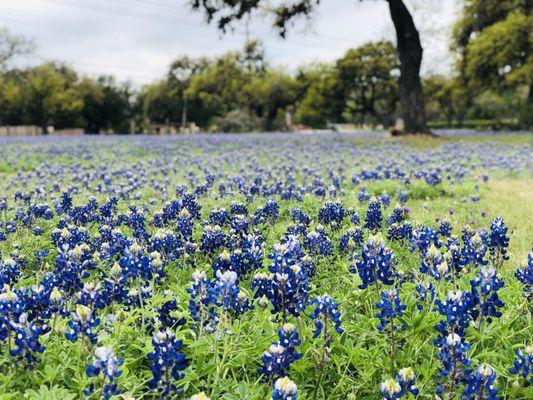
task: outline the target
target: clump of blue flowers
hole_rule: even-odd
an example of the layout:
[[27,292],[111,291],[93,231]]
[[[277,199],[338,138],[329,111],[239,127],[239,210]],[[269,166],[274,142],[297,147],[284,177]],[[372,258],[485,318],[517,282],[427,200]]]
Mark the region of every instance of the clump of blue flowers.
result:
[[488,244],[490,256],[492,262],[495,267],[500,267],[503,263],[505,261],[509,259],[508,252],[509,242],[509,238],[507,234],[508,229],[504,222],[502,218],[495,218],[492,222],[490,228]]
[[270,345],[269,350],[264,352],[262,359],[263,365],[259,368],[258,372],[264,375],[267,380],[271,382],[280,377],[286,376],[293,362],[301,358],[301,353],[297,353],[297,348],[301,343],[298,333],[293,325],[289,323],[285,323],[278,331],[279,342],[275,342]]
[[493,317],[499,318],[502,314],[499,310],[504,304],[500,298],[498,292],[500,288],[504,286],[504,282],[500,278],[492,266],[490,268],[482,267],[475,279],[471,281],[472,292],[475,298],[476,303],[476,307],[473,313],[473,318],[477,319],[478,315],[490,322]]
[[524,349],[520,349],[516,350],[516,358],[513,363],[513,366],[508,371],[513,374],[520,375],[531,385],[533,385],[533,346],[530,345],[525,347]]
[[123,359],[117,358],[113,352],[112,347],[101,347],[95,349],[94,354],[93,363],[87,366],[86,369],[87,376],[93,378],[99,378],[100,382],[97,386],[96,390],[94,382],[91,383],[89,389],[84,391],[84,395],[91,395],[95,394],[102,398],[108,399],[109,398],[120,393],[117,387],[117,378],[121,375],[122,371],[119,369],[123,362]]
[[524,287],[524,293],[527,299],[531,299],[533,296],[533,250],[528,255],[527,262],[516,270],[514,274],[517,279]]
[[474,400],[478,399],[491,400],[496,400],[500,398],[496,396],[499,393],[494,384],[497,376],[493,369],[490,365],[484,364],[477,367],[474,372],[469,374],[466,378],[466,385],[464,389],[462,398],[466,400]]
[[179,394],[183,391],[177,388],[175,382],[185,377],[182,371],[186,368],[187,364],[185,355],[181,353],[182,341],[176,339],[175,335],[168,329],[166,330],[160,330],[154,333],[152,340],[154,351],[147,355],[151,363],[150,369],[153,377],[148,383],[149,387],[163,398],[170,398],[175,394]]
[[375,198],[370,201],[369,205],[365,219],[365,228],[366,228],[375,233],[381,230],[382,224],[382,220],[383,218],[381,208],[381,201],[377,198]]
[[395,270],[395,262],[392,251],[387,247],[381,235],[376,235],[369,238],[367,242],[363,245],[361,255],[356,263],[357,271],[363,283],[358,287],[364,289],[372,284],[379,284],[379,282],[385,285],[389,285],[393,284],[397,274]]

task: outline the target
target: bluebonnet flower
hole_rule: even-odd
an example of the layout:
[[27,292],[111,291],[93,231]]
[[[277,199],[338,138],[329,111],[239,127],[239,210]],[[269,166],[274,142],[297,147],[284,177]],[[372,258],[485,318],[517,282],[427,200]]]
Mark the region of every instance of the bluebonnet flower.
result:
[[298,333],[293,324],[285,323],[278,331],[279,342],[272,343],[268,351],[265,351],[262,358],[263,365],[259,368],[258,372],[265,375],[268,380],[272,381],[277,378],[287,375],[292,363],[301,358],[301,353],[298,353],[296,348],[300,345],[301,342]]
[[197,201],[197,196],[194,194],[190,192],[185,192],[182,196],[180,204],[182,208],[185,208],[191,214],[192,218],[196,219],[200,218],[200,213],[201,207],[199,203]]
[[131,228],[133,232],[132,233],[135,238],[139,240],[143,240],[148,239],[149,235],[146,228],[146,218],[142,210],[132,205],[126,213],[124,221],[125,225]]
[[217,297],[217,304],[223,306],[225,310],[230,310],[239,293],[239,289],[237,285],[237,274],[233,271],[227,271],[223,272],[218,271],[216,277],[217,279],[215,283],[215,290]]
[[502,218],[495,218],[492,222],[490,228],[489,238],[488,245],[491,259],[495,267],[502,266],[503,262],[509,259],[508,253],[509,242],[509,238],[507,235],[508,229],[504,222]]
[[272,199],[269,199],[265,204],[265,205],[262,209],[262,216],[263,216],[268,220],[272,222],[273,222],[278,218],[279,212],[279,205],[276,200]]
[[400,329],[400,326],[394,324],[394,319],[403,316],[403,311],[408,307],[400,302],[399,294],[397,289],[392,289],[390,290],[381,291],[381,301],[377,303],[377,307],[379,310],[376,314],[380,321],[380,323],[377,327],[379,331],[384,331],[389,325],[389,330],[392,331]]
[[178,215],[176,230],[182,240],[187,241],[192,240],[192,234],[193,230],[194,222],[191,215],[187,209],[188,208],[183,208]]
[[438,356],[442,363],[437,376],[440,380],[437,390],[437,395],[447,391],[449,394],[450,398],[454,398],[454,394],[465,381],[468,370],[465,368],[470,366],[470,360],[468,359],[467,352],[470,347],[458,333],[450,333],[446,336],[439,336],[434,342],[439,348]]
[[58,288],[54,287],[50,293],[49,297],[48,306],[48,311],[51,316],[55,314],[59,314],[63,316],[67,316],[69,312],[68,311],[65,306],[65,300],[62,294]]
[[233,271],[240,274],[240,270],[238,272],[234,270],[231,262],[231,256],[229,252],[225,249],[219,254],[212,266],[215,277],[218,272],[223,273],[227,271]]
[[328,237],[322,226],[318,225],[315,230],[309,233],[305,236],[304,243],[304,247],[308,250],[310,254],[317,256],[328,256],[332,255],[334,246]]
[[524,293],[528,299],[533,297],[533,250],[528,255],[527,263],[521,266],[523,267],[517,269],[514,274],[518,281],[523,284],[524,288]]
[[341,236],[338,248],[340,252],[352,252],[361,247],[364,238],[364,234],[362,230],[358,228],[349,228],[346,233]]
[[360,191],[358,195],[358,201],[361,203],[369,201],[371,197],[366,188],[363,187]]
[[479,266],[487,265],[488,261],[485,258],[487,247],[479,233],[476,233],[466,240],[468,233],[464,233],[463,236],[464,246],[462,249],[462,256],[466,265]]
[[166,329],[154,333],[152,340],[154,351],[147,355],[151,363],[150,367],[153,377],[147,384],[152,390],[158,392],[162,398],[169,398],[174,394],[181,394],[182,390],[177,388],[175,382],[185,377],[182,371],[187,367],[187,361],[185,355],[180,352],[183,344],[181,340],[176,340],[175,336],[170,330]]
[[411,251],[418,250],[421,255],[424,256],[431,245],[432,244],[439,249],[442,245],[435,230],[429,227],[422,226],[422,227],[413,231],[413,235],[411,241],[412,246]]
[[9,285],[16,283],[21,275],[21,272],[18,263],[14,259],[10,257],[6,257],[5,259],[1,260],[0,265],[0,286]]
[[343,205],[339,203],[326,202],[323,207],[319,210],[318,217],[319,222],[326,225],[330,225],[335,228],[339,228],[347,214],[345,209]]
[[109,271],[109,277],[104,280],[104,284],[105,298],[107,298],[109,302],[123,302],[127,296],[128,290],[126,286],[126,279],[123,274],[122,269],[119,264],[115,262]]
[[99,324],[100,320],[94,316],[93,311],[89,307],[78,304],[72,319],[68,323],[70,330],[69,332],[65,334],[65,337],[72,342],[76,342],[81,334],[83,339],[86,337],[92,344],[96,344],[96,336],[94,330]]
[[273,274],[269,274],[261,272],[259,272],[253,275],[251,286],[254,293],[254,298],[259,298],[266,297],[269,292],[271,291],[271,287],[273,278]]
[[231,219],[230,224],[232,231],[236,234],[240,236],[243,236],[247,234],[250,225],[249,221],[245,215],[239,215],[241,214],[237,215],[236,215]]
[[439,322],[435,329],[445,336],[449,333],[453,332],[463,336],[467,327],[469,326],[474,309],[476,304],[476,300],[472,293],[459,290],[454,291],[450,291],[444,301],[437,299],[436,303],[440,314],[446,319]]
[[499,297],[498,292],[499,289],[504,286],[504,282],[500,278],[493,267],[482,267],[475,279],[470,281],[473,295],[476,301],[476,307],[472,318],[477,319],[478,315],[490,322],[492,317],[498,318],[503,314],[497,309],[502,308],[504,304]]
[[217,319],[215,307],[217,298],[217,294],[214,282],[208,279],[204,271],[195,271],[192,275],[192,286],[186,290],[190,294],[189,307],[190,315],[194,322],[199,323],[199,330],[200,332],[206,327],[208,331],[212,331],[216,325]]
[[211,210],[209,218],[209,220],[212,225],[225,226],[229,221],[229,213],[224,209],[220,209],[216,208],[212,210]]
[[[121,393],[117,388],[116,380],[121,375],[122,371],[119,369],[123,362],[123,360],[118,358],[114,355],[112,347],[102,347],[95,348],[94,354],[93,363],[86,367],[86,372],[88,377],[100,377],[101,382],[99,385],[101,392],[99,396],[106,399]],[[83,393],[86,395],[91,395],[95,393],[95,387],[94,383],[91,383],[90,388]]]
[[[243,274],[251,272],[262,267],[263,261],[263,249],[262,245],[264,241],[263,237],[258,233],[252,233],[247,236],[242,245],[242,256],[239,260],[240,269]],[[237,248],[234,252],[235,255],[237,255]]]
[[300,209],[296,208],[298,209],[293,209],[291,212],[291,219],[294,223],[301,224],[305,226],[306,226],[310,225],[311,219],[305,212]]
[[290,363],[289,358],[285,355],[286,350],[285,347],[280,344],[275,342],[270,345],[269,350],[264,352],[261,360],[263,364],[258,370],[259,373],[264,375],[269,379],[274,379],[274,378],[286,375],[287,372],[290,367]]
[[24,311],[25,305],[23,300],[16,292],[12,291],[9,285],[5,284],[0,295],[0,340],[6,340],[10,336],[11,328],[11,322]]
[[159,253],[169,260],[174,260],[183,255],[184,253],[184,240],[179,236],[170,231],[163,229],[158,229],[155,233],[150,240],[150,250],[155,251]]
[[413,228],[410,222],[405,221],[400,224],[394,223],[388,226],[387,233],[387,237],[389,240],[403,244],[404,243],[408,243],[412,240],[413,232]]
[[294,325],[290,323],[284,323],[278,331],[279,342],[287,351],[287,355],[291,360],[291,362],[301,358],[301,354],[296,352],[296,348],[301,344],[301,341],[298,333]]
[[416,378],[413,369],[409,367],[400,369],[397,375],[396,379],[402,389],[402,393],[406,395],[410,393],[414,395],[418,395],[419,391],[418,387],[416,385]]
[[232,202],[230,206],[230,210],[231,214],[236,215],[248,215],[248,210],[246,206],[246,205],[241,204],[234,202]]
[[390,378],[380,383],[380,390],[383,396],[381,400],[395,400],[400,399],[403,395],[402,389],[399,383],[394,378]]
[[454,279],[459,277],[463,271],[463,267],[465,266],[465,262],[462,256],[462,253],[458,243],[453,240],[449,240],[446,244],[447,250],[444,255],[445,259],[450,271],[450,273]]
[[36,320],[30,321],[27,313],[21,313],[18,317],[11,320],[10,324],[14,337],[14,346],[9,351],[11,356],[15,357],[16,359],[25,361],[26,365],[30,367],[35,363],[42,360],[36,356],[38,353],[42,353],[46,348],[40,344],[40,337],[49,331],[48,324],[40,323]]
[[389,194],[385,192],[383,192],[379,197],[379,199],[384,208],[388,208],[390,204],[391,198]]
[[438,232],[439,235],[444,238],[449,238],[451,234],[453,228],[450,221],[448,219],[444,219],[442,220],[441,220],[439,225]]
[[374,233],[381,230],[382,224],[382,217],[383,219],[381,208],[381,204],[378,198],[374,198],[369,204],[365,219],[365,227]]
[[419,294],[417,295],[416,302],[416,306],[418,310],[422,311],[425,305],[434,303],[436,293],[435,286],[430,282],[424,282],[416,286],[416,290]]
[[213,227],[209,225],[206,225],[203,230],[200,241],[200,250],[207,253],[212,253],[216,251],[220,248],[224,246],[226,242],[226,238],[225,234],[221,230],[220,226],[216,225]]
[[324,332],[326,346],[329,346],[330,340],[330,331],[328,328],[328,322],[333,323],[333,329],[340,334],[344,331],[341,327],[341,314],[338,310],[338,305],[329,295],[325,294],[319,297],[318,297],[313,300],[314,310],[310,317],[314,320],[315,330],[312,338],[318,338],[324,330]]
[[[259,257],[255,252],[259,249],[249,249],[252,252],[250,261],[246,254],[241,249],[237,249],[230,253],[226,250],[225,250],[218,256],[213,265],[213,269],[215,276],[219,273],[223,273],[227,271],[232,271],[236,273],[239,278],[243,275],[248,274],[249,270],[256,266],[258,260],[254,260],[252,257]],[[260,255],[262,258],[262,253],[259,248]]]
[[392,251],[388,249],[381,235],[376,235],[369,238],[367,242],[363,245],[361,255],[359,259],[356,263],[357,271],[363,283],[358,287],[364,289],[370,285],[380,281],[386,285],[390,285],[394,283],[394,279],[397,274],[394,268],[395,263]]
[[249,299],[248,295],[243,291],[241,289],[233,299],[230,305],[232,313],[237,316],[243,314],[247,311],[251,310],[254,308]]
[[467,400],[474,400],[478,399],[489,400],[496,400],[500,398],[497,397],[498,391],[494,386],[496,375],[493,369],[490,365],[485,364],[477,367],[474,372],[469,374],[466,378],[466,386],[463,391],[462,399]]
[[510,373],[520,375],[531,385],[533,385],[533,346],[526,346],[524,350],[520,349],[516,350],[516,358],[513,363],[513,366],[509,370]]
[[297,400],[297,388],[296,384],[287,377],[283,377],[278,379],[274,384],[274,390],[270,400]]
[[400,204],[405,204],[408,200],[409,196],[409,192],[405,190],[400,190],[398,196],[398,197]]
[[126,295],[124,299],[124,303],[127,307],[127,309],[138,308],[143,308],[144,304],[146,304],[147,299],[152,298],[152,286],[148,282],[143,285],[132,287],[128,290]]
[[77,294],[77,304],[81,304],[91,308],[92,309],[102,309],[108,304],[108,300],[105,293],[100,285],[93,282],[86,282],[83,287],[81,291]]
[[179,318],[173,315],[173,312],[178,310],[178,306],[176,301],[173,297],[172,299],[165,301],[157,311],[158,311],[157,319],[161,324],[162,327],[173,329],[177,327],[185,324],[186,320],[185,318]]
[[437,170],[433,170],[428,173],[425,174],[424,178],[426,182],[429,186],[435,186],[442,182],[442,178]]
[[420,272],[425,273],[430,273],[428,274],[437,280],[446,279],[450,279],[450,270],[443,254],[432,244],[426,252],[422,260],[420,268]]
[[143,247],[136,242],[134,242],[126,251],[124,256],[119,260],[119,264],[122,270],[124,277],[129,280],[135,281],[140,278],[146,281],[150,281],[154,278],[158,278],[162,275],[154,266],[151,259],[145,254]]
[[351,210],[350,212],[349,210],[350,219],[350,223],[357,225],[360,223],[360,217],[356,210]]
[[269,289],[266,295],[273,307],[272,314],[279,314],[284,321],[290,316],[299,316],[307,304],[309,285],[307,276],[299,264],[294,264],[273,273]]
[[396,204],[393,210],[391,215],[387,218],[386,223],[387,221],[387,225],[398,224],[404,221],[408,215],[409,211],[407,208],[402,207],[398,204]]

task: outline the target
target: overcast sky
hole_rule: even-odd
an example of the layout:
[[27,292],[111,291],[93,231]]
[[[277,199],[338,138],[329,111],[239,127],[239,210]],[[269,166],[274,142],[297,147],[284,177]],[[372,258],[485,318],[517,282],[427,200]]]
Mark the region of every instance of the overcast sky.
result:
[[[18,60],[18,64],[34,64],[48,60],[59,60],[88,75],[113,74],[120,80],[129,80],[138,85],[151,82],[163,76],[169,63],[181,54],[216,56],[226,51],[242,49],[246,36],[244,24],[238,25],[233,34],[221,35],[214,25],[207,25],[202,14],[190,12],[187,0],[0,0],[0,27],[7,27],[11,32],[33,38],[38,46],[35,58]],[[331,61],[339,57],[348,49],[369,41],[385,38],[394,40],[394,33],[386,2],[379,0],[323,0],[310,21],[300,21],[283,41],[270,27],[268,19],[254,19],[249,25],[249,37],[263,40],[269,62],[293,70],[300,64],[318,61]],[[452,64],[447,48],[451,26],[457,14],[458,0],[409,0],[409,4],[421,33],[425,50],[423,72],[447,72]]]

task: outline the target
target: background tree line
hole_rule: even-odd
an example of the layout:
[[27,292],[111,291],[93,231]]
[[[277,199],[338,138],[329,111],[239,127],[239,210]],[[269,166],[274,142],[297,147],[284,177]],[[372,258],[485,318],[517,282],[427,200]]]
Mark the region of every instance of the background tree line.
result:
[[[371,42],[348,51],[335,62],[305,65],[291,73],[268,62],[262,44],[257,41],[247,42],[241,51],[227,53],[215,58],[197,58],[181,57],[172,62],[165,76],[158,81],[135,90],[130,83],[119,83],[110,75],[95,79],[83,76],[67,66],[57,63],[48,63],[25,69],[13,68],[10,61],[16,54],[32,52],[32,43],[0,29],[0,125],[36,125],[44,128],[51,123],[57,128],[80,127],[91,133],[107,131],[121,132],[142,131],[151,125],[184,126],[191,121],[203,129],[240,132],[284,130],[293,124],[323,129],[330,121],[368,126],[391,126],[400,115],[399,92],[400,61],[394,44],[386,41]],[[472,0],[464,2],[463,11],[453,30],[452,45],[455,67],[451,76],[436,75],[423,77],[426,110],[430,127],[530,128],[532,124],[532,92],[533,60],[531,50],[533,20],[531,16],[531,2],[524,0]]]

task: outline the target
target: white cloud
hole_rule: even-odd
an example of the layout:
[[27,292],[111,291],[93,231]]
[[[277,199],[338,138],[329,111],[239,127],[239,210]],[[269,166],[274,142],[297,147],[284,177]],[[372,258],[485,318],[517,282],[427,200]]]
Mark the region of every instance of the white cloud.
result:
[[[0,5],[0,26],[7,26],[12,32],[33,37],[38,45],[38,58],[27,62],[40,62],[45,59],[63,60],[78,70],[88,74],[112,73],[122,80],[131,80],[138,84],[149,82],[163,76],[169,63],[180,54],[215,56],[230,50],[240,49],[245,41],[244,25],[237,25],[234,33],[221,35],[213,25],[207,25],[201,14],[192,12],[188,9],[186,0],[113,0],[1,0]],[[274,64],[282,64],[292,69],[303,63],[318,61],[331,61],[340,56],[349,48],[384,37],[395,39],[386,1],[324,0],[311,20],[298,22],[285,41],[280,39],[270,26],[267,19],[256,19],[249,24],[250,36],[263,40],[270,61]],[[438,12],[430,26],[431,30],[426,28],[431,13],[425,8],[416,8],[415,15],[417,22],[421,27],[425,49],[424,70],[444,71],[449,67],[446,38],[448,33],[444,28],[453,21],[455,0],[429,1]],[[422,2],[411,0],[416,5]]]

